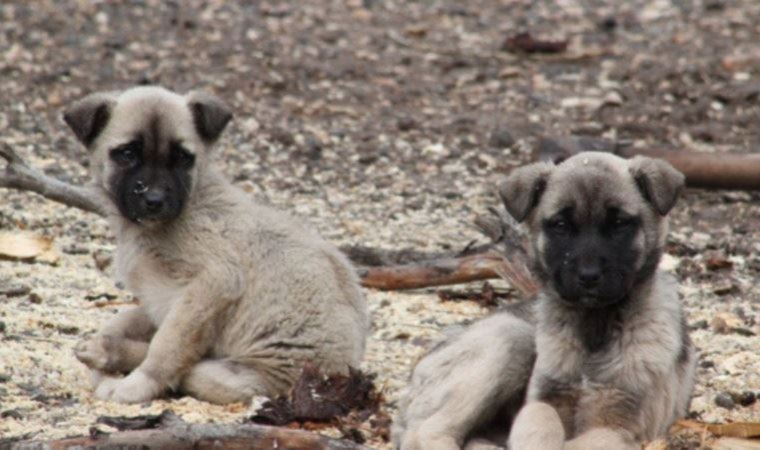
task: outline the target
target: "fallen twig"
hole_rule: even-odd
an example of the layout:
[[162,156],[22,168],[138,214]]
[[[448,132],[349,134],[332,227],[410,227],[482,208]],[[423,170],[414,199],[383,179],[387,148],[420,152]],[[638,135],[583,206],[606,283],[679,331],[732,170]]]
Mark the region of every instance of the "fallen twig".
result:
[[112,449],[129,448],[158,449],[169,448],[177,450],[182,449],[207,449],[222,448],[243,449],[247,448],[309,450],[368,450],[368,448],[347,440],[338,440],[307,431],[253,424],[197,424],[187,423],[169,411],[165,411],[154,420],[144,420],[136,422],[138,426],[142,424],[148,428],[112,433],[104,433],[96,428],[92,428],[90,436],[77,437],[46,441],[29,441],[7,442],[7,449],[68,449],[73,448]]
[[459,290],[443,289],[438,291],[438,296],[441,301],[452,301],[463,300],[476,302],[486,307],[493,307],[498,305],[498,300],[511,297],[511,291],[498,291],[486,280],[480,290]]
[[527,298],[537,292],[537,285],[523,265],[514,264],[502,255],[494,252],[489,252],[457,258],[442,258],[404,265],[394,266],[373,267],[360,269],[362,284],[366,287],[385,290],[394,290],[411,289],[454,284],[498,278],[506,279]]
[[0,155],[7,163],[4,171],[0,172],[0,187],[35,192],[51,200],[101,215],[106,214],[102,203],[97,201],[97,195],[90,189],[66,183],[46,175],[40,171],[32,168],[7,144],[3,144],[0,148]]
[[502,46],[502,50],[514,52],[529,53],[542,53],[551,54],[564,52],[567,49],[569,41],[567,39],[563,40],[553,40],[537,39],[527,32],[522,32],[506,38]]

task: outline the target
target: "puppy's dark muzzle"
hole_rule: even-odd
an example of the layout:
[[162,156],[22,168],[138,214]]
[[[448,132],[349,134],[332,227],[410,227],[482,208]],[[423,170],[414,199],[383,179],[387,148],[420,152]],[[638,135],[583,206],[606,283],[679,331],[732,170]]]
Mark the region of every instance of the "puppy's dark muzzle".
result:
[[167,196],[165,192],[160,190],[148,190],[143,196],[143,201],[144,207],[147,212],[151,214],[159,214],[163,210],[166,203],[166,198]]

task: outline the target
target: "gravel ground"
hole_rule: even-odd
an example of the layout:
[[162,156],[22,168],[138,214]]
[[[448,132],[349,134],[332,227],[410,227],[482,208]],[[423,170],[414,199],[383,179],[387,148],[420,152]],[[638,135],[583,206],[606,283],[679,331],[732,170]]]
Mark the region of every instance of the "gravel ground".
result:
[[[754,152],[760,143],[760,28],[760,3],[750,0],[673,0],[435,1],[311,0],[296,2],[105,2],[8,0],[0,4],[0,139],[51,175],[76,183],[86,180],[86,155],[59,119],[62,106],[88,92],[154,82],[176,90],[207,89],[230,101],[237,115],[219,146],[218,161],[231,179],[249,192],[310,222],[333,243],[434,251],[459,249],[480,237],[471,225],[474,216],[497,204],[492,182],[526,160],[540,138],[571,134],[603,137],[635,145],[709,152]],[[52,238],[59,258],[46,262],[0,261],[0,437],[50,438],[85,433],[98,415],[127,415],[172,409],[190,421],[237,421],[246,415],[244,406],[218,407],[186,398],[126,406],[94,400],[84,370],[72,355],[72,346],[132,299],[114,286],[109,270],[97,267],[115,248],[104,220],[29,194],[0,190],[0,232],[24,230]],[[664,267],[676,273],[701,360],[691,415],[706,422],[760,420],[760,401],[749,404],[749,393],[760,394],[760,197],[757,193],[689,191],[676,209]],[[409,293],[366,292],[374,320],[364,369],[376,373],[390,411],[414,361],[446,325],[482,316],[487,310],[472,302],[440,302],[434,290]],[[501,50],[506,38],[521,30],[548,39],[569,39],[567,52],[554,55],[521,55]],[[372,446],[384,446],[368,431]]]

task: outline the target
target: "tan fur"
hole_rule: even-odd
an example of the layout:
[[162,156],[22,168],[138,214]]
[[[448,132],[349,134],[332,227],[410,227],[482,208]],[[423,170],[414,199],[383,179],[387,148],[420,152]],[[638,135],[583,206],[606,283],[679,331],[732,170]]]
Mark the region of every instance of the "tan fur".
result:
[[222,403],[247,400],[254,395],[276,395],[287,391],[305,362],[313,361],[329,372],[342,372],[360,363],[368,330],[367,310],[358,280],[349,262],[336,248],[283,213],[256,203],[224,179],[211,164],[210,144],[197,133],[189,102],[208,100],[209,96],[182,96],[160,88],[144,87],[106,96],[111,101],[109,122],[90,146],[94,182],[109,198],[112,169],[107,151],[123,143],[158,116],[161,139],[179,139],[196,157],[190,194],[180,217],[166,224],[137,224],[122,217],[115,208],[108,218],[118,243],[115,265],[117,277],[140,301],[140,306],[122,312],[95,337],[81,344],[76,355],[93,370],[131,372],[124,378],[105,377],[95,389],[98,397],[123,402],[142,402],[160,395],[168,388],[179,388],[207,401]]
[[[693,385],[696,355],[687,333],[673,278],[663,273],[658,272],[638,283],[616,315],[617,326],[599,351],[589,352],[581,338],[587,313],[563,302],[549,282],[527,312],[519,306],[482,320],[435,349],[415,367],[410,385],[404,393],[394,431],[394,440],[402,450],[430,448],[460,449],[477,440],[486,425],[508,430],[510,450],[636,449],[640,442],[662,436],[674,420],[686,413]],[[626,160],[607,154],[586,152],[555,166],[539,163],[516,170],[498,190],[509,212],[519,221],[524,221],[531,234],[530,256],[537,269],[546,269],[544,221],[570,205],[577,222],[591,221],[612,205],[642,221],[633,243],[641,256],[635,262],[635,270],[642,270],[658,260],[668,229],[665,215],[673,205],[683,183],[683,176],[664,162],[643,158]],[[524,378],[514,375],[520,367],[531,371],[526,402],[508,429],[511,417],[519,409],[504,403],[523,399],[519,394]],[[536,355],[527,354],[530,347],[514,347],[527,338],[535,341]],[[424,438],[445,442],[447,446],[433,447],[425,444]],[[521,319],[535,324],[535,329],[515,326]],[[482,377],[495,371],[499,375]]]

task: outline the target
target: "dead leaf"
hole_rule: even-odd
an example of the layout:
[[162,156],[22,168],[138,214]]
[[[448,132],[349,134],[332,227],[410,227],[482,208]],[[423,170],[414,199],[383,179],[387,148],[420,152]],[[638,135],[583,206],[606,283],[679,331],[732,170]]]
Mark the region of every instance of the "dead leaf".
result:
[[377,412],[383,397],[375,390],[372,377],[350,367],[348,375],[323,375],[315,365],[307,364],[287,397],[281,397],[265,403],[250,420],[257,423],[281,426],[293,423],[300,423],[301,427],[322,427],[318,423],[325,424],[356,411],[365,412],[360,414],[366,418]]
[[715,271],[726,269],[733,269],[733,262],[722,256],[717,254],[713,254],[705,260],[705,266],[708,270]]
[[24,232],[0,232],[0,258],[19,260],[37,260],[42,262],[53,263],[57,262],[60,256],[53,246],[53,239]]

